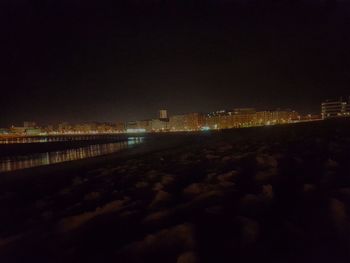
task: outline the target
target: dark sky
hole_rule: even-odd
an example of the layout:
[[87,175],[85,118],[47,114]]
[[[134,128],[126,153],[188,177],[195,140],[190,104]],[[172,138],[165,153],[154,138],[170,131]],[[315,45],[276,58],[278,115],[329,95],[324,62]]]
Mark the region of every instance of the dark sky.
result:
[[292,108],[302,112],[317,112],[322,99],[350,95],[350,10],[348,1],[304,0],[141,0],[96,1],[60,0],[0,0],[0,72],[1,102],[0,127],[30,119],[44,124],[52,122],[112,121],[140,119],[154,117],[158,109],[167,108],[172,113],[215,110],[223,108],[254,107],[259,109]]

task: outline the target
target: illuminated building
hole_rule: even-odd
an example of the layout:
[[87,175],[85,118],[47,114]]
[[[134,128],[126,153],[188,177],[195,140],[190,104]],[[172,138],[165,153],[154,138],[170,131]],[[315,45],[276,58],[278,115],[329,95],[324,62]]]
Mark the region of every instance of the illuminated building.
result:
[[15,134],[25,134],[26,130],[26,128],[24,127],[20,127],[12,126],[10,129],[11,132]]
[[256,112],[254,108],[241,108],[237,109],[234,109],[233,111],[233,115],[232,113],[228,116],[230,116],[230,121],[229,123],[230,127],[238,128],[241,127],[248,127],[253,126],[255,117],[256,116]]
[[170,116],[169,121],[169,127],[170,131],[184,131],[185,129],[185,125],[186,119],[185,115],[173,115],[175,116]]
[[322,119],[321,115],[317,114],[306,114],[308,115],[299,116],[299,119],[297,120],[304,121],[311,121],[320,120]]
[[[159,110],[159,118],[150,120],[144,120],[130,121],[126,123],[120,122],[115,124],[94,122],[90,123],[83,123],[71,125],[66,122],[60,123],[57,129],[54,129],[53,126],[47,126],[41,130],[30,126],[37,125],[33,122],[25,122],[23,127],[12,127],[10,131],[17,134],[27,134],[32,135],[42,133],[75,133],[79,134],[92,133],[139,132],[156,132],[179,131],[195,131],[215,129],[225,129],[266,125],[289,123],[295,121],[301,121],[316,120],[317,116],[311,115],[304,118],[299,116],[297,112],[289,110],[263,111],[257,111],[253,108],[237,108],[230,110],[220,110],[206,114],[196,113],[190,113],[168,116],[167,110]],[[338,110],[345,116],[350,114],[348,103],[342,101],[338,102]],[[334,102],[322,104],[324,109],[334,109]]]
[[85,127],[87,126],[84,124],[78,124],[74,126],[74,131],[80,133],[87,133],[89,131],[89,127]]
[[260,112],[256,112],[255,120],[254,121],[256,125],[264,125],[270,121],[272,121],[273,120],[272,115],[270,111],[258,111]]
[[299,114],[297,112],[289,110],[278,110],[274,111],[257,111],[254,119],[254,123],[257,125],[276,124],[291,123],[291,122],[299,120],[300,118]]
[[117,122],[115,125],[115,130],[118,132],[125,132],[126,130],[126,126],[124,122]]
[[290,120],[297,118],[292,116],[296,115],[295,114],[295,112],[288,110],[278,110],[276,111],[272,111],[272,119],[273,123],[288,123],[292,121]]
[[159,111],[159,119],[164,120],[168,119],[168,117],[167,110],[162,109],[162,110]]
[[276,124],[289,123],[298,119],[299,116],[297,112],[289,110],[265,111],[260,111],[256,112],[253,108],[238,108],[230,111],[224,110],[213,112],[207,115],[205,119],[205,126],[211,129],[224,129],[245,127],[249,127],[270,124]]
[[185,120],[184,127],[185,125],[185,130],[193,131],[200,130],[203,125],[204,127],[204,117],[202,114],[198,113],[188,113],[190,114],[185,114]]
[[[298,112],[294,111],[292,111],[291,114],[291,122],[294,122],[300,120],[301,116]],[[312,114],[312,119],[320,119],[320,115],[318,115]]]
[[322,103],[321,106],[321,113],[322,119],[335,118],[340,117],[349,116],[349,103],[348,103],[341,98],[338,100],[328,100]]
[[231,114],[227,111],[225,110],[219,110],[221,111],[217,111],[209,113],[205,116],[205,121],[204,119],[205,126],[211,129],[221,129],[230,128],[228,117]]
[[152,130],[151,121],[152,120],[138,120],[140,121],[136,121],[136,125],[137,129],[139,129],[143,130],[147,132],[150,132]]
[[144,133],[147,131],[144,129],[133,128],[129,128],[125,131],[128,133]]
[[207,116],[213,117],[218,116],[222,116],[231,114],[230,113],[230,112],[226,110],[217,110],[219,111],[212,112],[207,114]]
[[28,128],[25,130],[25,134],[28,135],[38,135],[42,132],[41,129],[35,128]]
[[114,130],[114,128],[112,124],[110,123],[100,123],[96,125],[96,131],[99,133],[112,133]]
[[172,131],[197,131],[201,129],[205,124],[205,122],[204,115],[200,113],[190,113],[186,114],[176,115],[170,117],[169,120],[169,130]]
[[129,121],[127,124],[127,130],[144,130],[148,132],[152,130],[152,125],[150,120],[141,120],[139,121]]
[[151,122],[151,130],[154,131],[158,132],[161,131],[166,131],[168,130],[168,126],[169,122],[164,120],[158,119],[152,119]]
[[127,121],[126,128],[127,130],[130,129],[128,130],[133,129],[137,129],[138,128],[137,123],[136,121],[129,121],[128,123]]
[[170,117],[168,126],[170,131],[195,131],[199,130],[203,127],[205,123],[204,119],[204,115],[200,113],[190,113],[186,114],[176,115]]
[[0,134],[4,134],[2,135],[6,134],[9,134],[10,132],[10,130],[6,129],[0,128]]
[[242,108],[240,109],[235,109],[230,111],[224,110],[214,112],[207,115],[205,123],[208,128],[212,129],[224,129],[244,127],[248,127],[253,125],[253,121],[255,117],[255,109],[251,108]]
[[215,116],[211,115],[208,114],[205,118],[205,126],[209,128],[210,129],[217,129],[222,127],[218,127],[218,123],[222,123],[220,121],[221,118],[219,116]]
[[60,123],[58,126],[58,131],[62,133],[69,132],[71,130],[71,126],[66,122],[62,122],[64,123]]
[[54,130],[54,126],[52,125],[48,125],[45,129],[46,132],[53,132]]
[[0,134],[9,134],[12,132],[8,129],[6,129],[0,128]]
[[[69,131],[73,131],[77,133],[94,133],[98,132],[99,128],[98,129],[99,125],[96,123],[82,123],[84,124],[79,124],[75,125],[73,129],[70,127]],[[103,130],[103,126],[101,126],[100,132],[104,131]]]

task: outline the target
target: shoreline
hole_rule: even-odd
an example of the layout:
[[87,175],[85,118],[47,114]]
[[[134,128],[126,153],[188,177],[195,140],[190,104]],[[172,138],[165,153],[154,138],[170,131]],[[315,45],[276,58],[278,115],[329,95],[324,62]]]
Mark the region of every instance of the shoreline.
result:
[[[0,184],[7,177],[27,176],[36,175],[55,174],[63,171],[78,172],[95,168],[105,165],[112,165],[114,161],[119,161],[126,160],[129,158],[141,158],[150,153],[161,151],[165,151],[172,148],[179,148],[195,142],[207,142],[219,140],[224,140],[235,135],[237,138],[234,140],[241,140],[241,136],[248,137],[253,137],[257,135],[265,137],[269,135],[270,132],[278,134],[280,130],[284,130],[293,127],[297,129],[308,128],[312,123],[306,122],[302,123],[299,123],[259,127],[254,127],[234,129],[218,130],[203,132],[190,132],[151,134],[154,136],[148,136],[142,144],[133,146],[131,148],[123,149],[114,153],[83,159],[58,163],[47,165],[28,168],[20,170],[4,172],[0,173]],[[342,121],[350,124],[350,122],[345,119],[336,119],[332,120],[315,122],[313,124],[319,125],[327,127],[331,123],[335,124]],[[86,141],[87,145],[91,145],[91,141]]]
[[129,148],[122,149],[118,152],[77,160],[58,163],[34,167],[19,170],[4,172],[0,172],[0,188],[3,183],[13,181],[32,178],[37,178],[38,176],[57,175],[66,172],[67,174],[80,173],[106,165],[112,165],[129,159],[130,158],[141,158],[148,154],[173,148],[181,147],[183,143],[178,143],[178,140],[165,142],[164,140],[160,141],[154,138],[148,138],[141,144],[135,145]]

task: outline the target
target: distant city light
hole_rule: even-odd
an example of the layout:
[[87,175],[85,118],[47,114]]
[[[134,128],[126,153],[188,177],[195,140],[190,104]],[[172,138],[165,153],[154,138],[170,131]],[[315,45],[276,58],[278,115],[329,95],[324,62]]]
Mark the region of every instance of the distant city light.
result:
[[133,129],[127,129],[126,132],[129,133],[145,133],[146,131],[146,129],[142,128],[137,128]]
[[275,125],[318,120],[337,117],[346,117],[350,116],[350,103],[340,100],[325,101],[321,105],[321,114],[312,114],[300,115],[295,111],[289,109],[281,110],[256,110],[253,108],[235,108],[227,110],[222,110],[205,113],[194,112],[175,115],[169,115],[166,109],[159,110],[159,114],[156,118],[113,123],[90,122],[71,124],[66,122],[62,122],[56,125],[38,126],[36,122],[30,121],[24,122],[22,126],[12,126],[0,129],[0,134],[1,138],[21,137],[32,136],[61,135],[84,135],[107,134],[121,134],[125,133],[129,134],[161,132],[181,132],[204,131],[253,127],[267,125]]

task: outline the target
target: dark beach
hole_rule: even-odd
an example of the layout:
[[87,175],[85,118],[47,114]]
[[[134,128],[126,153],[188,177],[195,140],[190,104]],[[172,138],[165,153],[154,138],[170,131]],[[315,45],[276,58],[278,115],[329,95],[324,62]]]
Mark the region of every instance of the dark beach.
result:
[[111,155],[0,174],[0,202],[2,210],[0,221],[0,262],[247,262],[350,262],[350,225],[349,220],[350,198],[350,119],[336,120],[200,133],[174,134],[162,134],[150,136],[145,143]]

